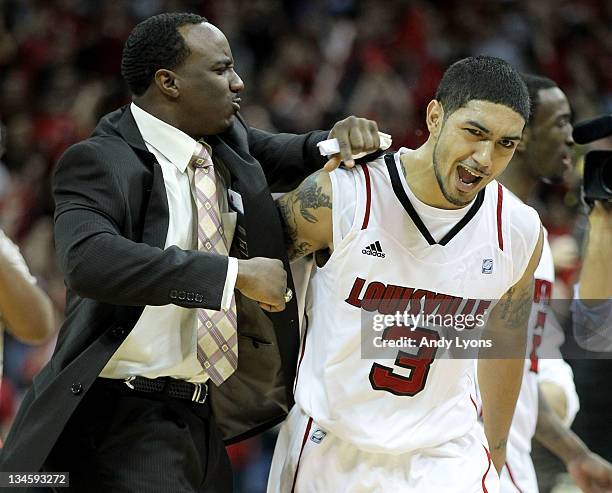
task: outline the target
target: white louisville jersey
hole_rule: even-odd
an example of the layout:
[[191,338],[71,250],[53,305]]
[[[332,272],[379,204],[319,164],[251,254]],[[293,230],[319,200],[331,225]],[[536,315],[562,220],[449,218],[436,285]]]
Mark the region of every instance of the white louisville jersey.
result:
[[[475,364],[473,359],[435,359],[438,349],[425,345],[415,349],[403,348],[393,355],[396,359],[362,359],[362,313],[385,314],[408,311],[425,315],[436,313],[444,299],[447,314],[477,314],[485,311],[522,277],[537,243],[540,222],[536,212],[513,197],[498,182],[492,181],[469,206],[458,210],[444,210],[431,207],[416,198],[406,183],[399,159],[400,154],[413,151],[401,149],[397,154],[351,170],[337,170],[330,175],[333,189],[333,252],[324,266],[313,270],[306,301],[307,322],[296,379],[296,401],[300,408],[326,430],[366,451],[398,454],[435,446],[466,434],[478,419],[473,398]],[[399,338],[398,334],[429,340],[439,338],[433,331],[412,327],[394,327],[395,334],[384,332],[386,339]]]

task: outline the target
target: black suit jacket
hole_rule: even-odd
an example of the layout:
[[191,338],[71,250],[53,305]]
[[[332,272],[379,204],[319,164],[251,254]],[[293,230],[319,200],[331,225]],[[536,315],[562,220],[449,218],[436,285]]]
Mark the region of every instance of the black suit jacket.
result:
[[[38,471],[70,417],[100,372],[136,323],[145,305],[173,304],[191,308],[219,309],[227,270],[227,258],[196,251],[187,251],[174,247],[163,249],[168,227],[168,205],[161,168],[145,145],[128,106],[102,117],[91,138],[71,146],[59,160],[54,179],[56,249],[68,288],[66,315],[52,359],[35,378],[21,406],[1,454],[0,469],[4,471]],[[270,315],[237,292],[239,339],[239,367],[237,372],[220,387],[211,389],[211,401],[215,418],[228,442],[236,441],[279,422],[293,403],[292,392],[298,347],[298,321],[295,301],[289,302],[284,312]],[[228,132],[208,139],[216,159],[222,160],[232,175],[231,187],[242,195],[245,214],[239,216],[237,229],[245,240],[249,257],[262,256],[281,259],[289,275],[289,287],[293,287],[282,235],[281,223],[266,182],[289,183],[303,177],[323,165],[315,144],[327,136],[327,132],[314,132],[300,136],[285,134],[274,135],[248,127],[239,117]]]

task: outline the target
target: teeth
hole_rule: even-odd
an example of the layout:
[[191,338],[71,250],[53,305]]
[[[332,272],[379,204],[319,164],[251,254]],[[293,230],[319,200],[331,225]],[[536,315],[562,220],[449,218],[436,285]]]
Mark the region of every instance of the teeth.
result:
[[480,177],[480,175],[474,173],[469,169],[466,167],[463,168],[467,171],[467,172],[473,176],[478,177]]

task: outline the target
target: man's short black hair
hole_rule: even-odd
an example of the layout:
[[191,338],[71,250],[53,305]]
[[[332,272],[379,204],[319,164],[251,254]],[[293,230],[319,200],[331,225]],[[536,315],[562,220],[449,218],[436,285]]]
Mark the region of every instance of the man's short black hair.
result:
[[540,102],[539,91],[545,89],[555,88],[559,86],[553,80],[546,77],[533,74],[527,74],[523,73],[521,75],[527,87],[529,93],[531,105],[530,108],[530,113],[529,124],[532,123],[535,116],[536,110]]
[[131,32],[124,46],[121,65],[121,73],[133,95],[140,96],[145,92],[152,82],[156,71],[162,68],[172,70],[189,56],[190,51],[178,29],[180,27],[187,24],[198,24],[209,21],[205,18],[196,14],[186,13],[164,13],[149,18],[138,24]]
[[504,105],[512,109],[522,116],[527,123],[529,116],[529,93],[519,73],[507,62],[498,58],[486,56],[464,58],[454,63],[445,71],[436,93],[436,99],[442,104],[446,118],[455,111],[463,107],[471,100],[481,100]]

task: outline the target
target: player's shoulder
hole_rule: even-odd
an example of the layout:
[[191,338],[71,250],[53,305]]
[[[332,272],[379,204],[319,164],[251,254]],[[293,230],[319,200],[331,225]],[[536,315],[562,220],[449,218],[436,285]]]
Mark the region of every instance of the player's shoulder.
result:
[[501,187],[503,196],[503,206],[506,211],[506,215],[509,220],[509,227],[518,234],[529,235],[534,234],[539,237],[541,225],[539,214],[534,208],[526,204],[502,184],[497,185]]
[[501,195],[502,209],[501,216],[504,223],[506,233],[509,237],[509,254],[512,256],[516,274],[515,279],[515,283],[519,279],[534,253],[540,234],[542,228],[540,219],[536,210],[530,206],[526,204],[504,186],[500,184],[496,184]]
[[354,197],[360,189],[368,188],[374,186],[374,183],[378,181],[380,177],[384,177],[386,172],[386,165],[382,156],[377,159],[363,164],[358,164],[351,168],[340,167],[329,173],[329,176],[333,190],[334,195],[341,194],[347,196]]
[[340,166],[330,173],[331,176],[336,176],[342,178],[351,176],[353,180],[358,176],[362,176],[366,173],[379,173],[385,171],[387,166],[383,155],[373,160],[357,164],[350,168],[344,166]]

